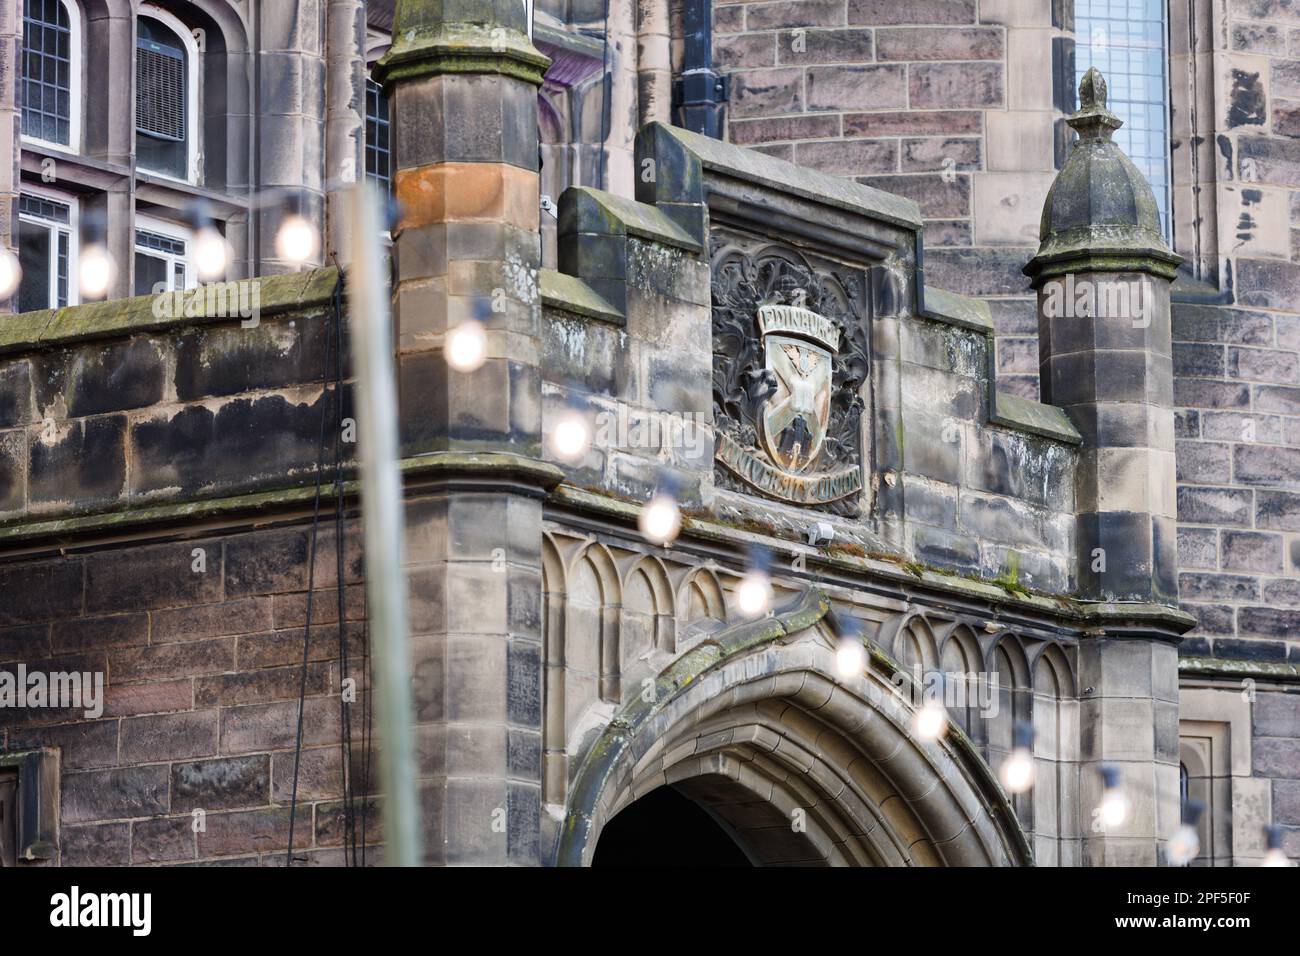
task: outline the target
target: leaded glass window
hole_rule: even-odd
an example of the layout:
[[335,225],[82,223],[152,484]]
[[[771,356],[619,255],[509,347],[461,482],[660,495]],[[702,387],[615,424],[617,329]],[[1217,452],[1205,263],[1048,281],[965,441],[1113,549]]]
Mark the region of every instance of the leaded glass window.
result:
[[1125,123],[1114,135],[1114,140],[1132,160],[1152,187],[1166,240],[1170,235],[1170,175],[1169,96],[1166,0],[1075,0],[1076,85],[1090,66],[1101,70],[1107,82],[1110,109]]
[[26,0],[23,19],[22,100],[22,121],[24,134],[50,143],[68,146],[73,145],[73,103],[75,55],[73,25],[68,9],[61,0]]
[[366,91],[366,173],[368,178],[386,192],[392,192],[392,162],[390,103],[379,84],[367,78]]

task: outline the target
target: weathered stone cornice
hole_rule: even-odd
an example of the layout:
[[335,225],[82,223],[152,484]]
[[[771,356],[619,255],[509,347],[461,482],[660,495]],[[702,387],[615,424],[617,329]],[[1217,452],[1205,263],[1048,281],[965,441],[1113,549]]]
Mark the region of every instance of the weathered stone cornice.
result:
[[443,74],[499,74],[540,86],[551,60],[533,47],[526,34],[516,29],[498,24],[460,23],[441,23],[394,34],[392,47],[375,67],[375,78],[387,88],[399,81]]

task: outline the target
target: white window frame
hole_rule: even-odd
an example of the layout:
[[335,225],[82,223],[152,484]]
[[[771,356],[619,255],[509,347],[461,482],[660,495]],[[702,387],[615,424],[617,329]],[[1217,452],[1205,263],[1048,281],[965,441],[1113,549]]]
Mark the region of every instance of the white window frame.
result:
[[[23,182],[18,192],[54,201],[69,207],[69,223],[65,225],[24,213],[19,215],[19,221],[46,228],[53,233],[67,231],[69,235],[68,288],[68,306],[79,305],[79,266],[78,259],[80,232],[80,205],[77,197]],[[50,273],[49,308],[60,308],[57,304],[57,271],[52,266]],[[52,248],[57,251],[57,243]]]
[[[188,175],[182,180],[168,173],[140,167],[140,172],[148,176],[197,185],[199,178],[199,131],[202,126],[202,118],[199,112],[199,93],[200,51],[191,29],[173,14],[163,8],[148,4],[141,4],[137,16],[155,19],[177,35],[186,49],[186,89],[187,117],[186,138]],[[133,65],[131,79],[133,92],[132,105],[134,110],[134,86],[136,82],[135,70]],[[138,27],[133,34],[133,52],[138,38]],[[139,135],[133,127],[133,135]]]
[[[59,0],[68,15],[70,27],[70,90],[69,144],[63,144],[46,140],[23,132],[21,138],[22,142],[53,151],[76,154],[81,152],[82,121],[83,105],[82,99],[83,43],[82,11],[79,4],[73,0]],[[19,84],[23,83],[25,64],[24,45],[20,34]],[[19,27],[24,27],[24,18],[19,15]],[[21,106],[19,112],[21,119]]]
[[[184,265],[186,272],[184,289],[188,290],[198,287],[198,276],[194,261],[194,250],[195,236],[193,230],[175,223],[143,215],[136,215],[132,236],[132,256],[142,254],[156,258],[165,259],[168,263],[168,292],[174,291],[174,265],[177,261]],[[138,246],[136,232],[140,230],[154,233],[183,242],[187,245],[184,258],[147,248]]]

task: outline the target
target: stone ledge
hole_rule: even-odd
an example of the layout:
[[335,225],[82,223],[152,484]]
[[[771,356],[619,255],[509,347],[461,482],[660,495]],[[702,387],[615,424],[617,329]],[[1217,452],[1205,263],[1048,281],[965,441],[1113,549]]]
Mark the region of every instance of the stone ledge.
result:
[[693,253],[701,252],[704,245],[655,206],[589,187],[569,187],[561,196],[558,225],[559,237],[584,234],[611,235],[628,235],[681,248]]
[[990,423],[995,424],[1073,445],[1082,445],[1082,437],[1063,409],[994,390]]
[[1195,676],[1241,678],[1247,677],[1275,681],[1300,683],[1300,664],[1285,662],[1253,661],[1225,659],[1206,657],[1180,657],[1178,663],[1179,673],[1183,676]]
[[[6,318],[0,325],[0,354],[18,353],[74,343],[125,336],[141,332],[152,332],[240,321],[239,317],[226,315],[160,316],[153,311],[158,296],[148,295],[21,314]],[[259,283],[260,317],[330,304],[340,273],[332,266],[304,272],[262,277],[239,281]],[[186,294],[184,302],[188,304],[209,287],[205,286]]]
[[922,285],[923,317],[992,335],[996,332],[989,307],[986,301],[950,292],[931,286]]
[[[184,521],[235,516],[260,515],[311,505],[316,494],[313,482],[238,495],[117,508],[111,511],[19,520],[0,526],[0,549],[42,542],[61,543],[92,535],[169,525]],[[497,477],[550,490],[562,480],[563,473],[553,465],[512,454],[437,452],[400,460],[399,467],[405,477],[414,480],[437,480],[465,476],[477,483]],[[361,486],[350,477],[341,484],[345,500],[358,496]],[[320,490],[321,502],[332,502],[335,496],[333,480],[327,477]],[[355,468],[346,467],[343,474],[349,475]]]
[[549,269],[541,269],[539,273],[539,283],[543,305],[580,316],[623,326],[626,321],[625,315],[608,302],[580,278]]

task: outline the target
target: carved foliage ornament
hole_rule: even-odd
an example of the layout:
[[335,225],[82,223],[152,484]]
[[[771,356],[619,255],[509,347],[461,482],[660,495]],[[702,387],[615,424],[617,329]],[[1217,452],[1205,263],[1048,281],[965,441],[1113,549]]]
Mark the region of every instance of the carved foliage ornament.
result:
[[861,389],[869,374],[867,331],[861,319],[861,277],[818,272],[791,250],[773,246],[754,253],[714,242],[712,275],[714,372],[713,382],[719,485],[795,504],[822,508],[842,514],[855,514],[862,481]]

